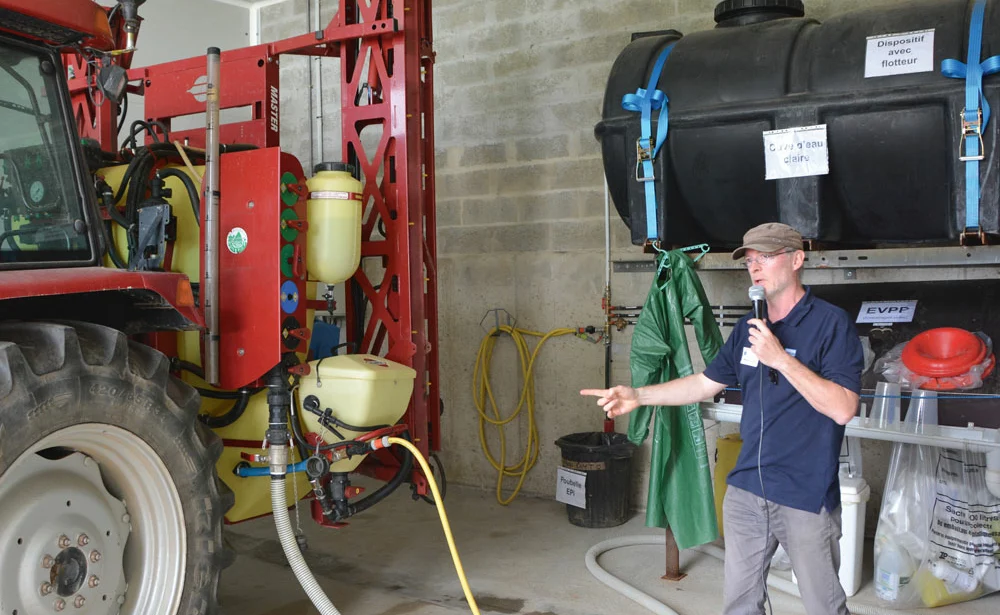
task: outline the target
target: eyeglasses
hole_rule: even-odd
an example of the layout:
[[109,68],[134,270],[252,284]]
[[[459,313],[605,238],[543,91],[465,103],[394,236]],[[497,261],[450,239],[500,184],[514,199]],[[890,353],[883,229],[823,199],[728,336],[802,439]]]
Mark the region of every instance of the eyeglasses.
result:
[[749,257],[744,260],[744,266],[749,269],[755,262],[759,263],[762,266],[766,266],[774,259],[783,254],[793,252],[796,250],[782,250],[784,251],[766,254],[761,254],[756,257]]

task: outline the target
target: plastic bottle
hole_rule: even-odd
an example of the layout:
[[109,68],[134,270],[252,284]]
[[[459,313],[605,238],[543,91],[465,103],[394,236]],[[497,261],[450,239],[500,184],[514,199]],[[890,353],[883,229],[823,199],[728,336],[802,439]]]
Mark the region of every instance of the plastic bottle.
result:
[[362,219],[363,213],[362,202],[363,184],[353,177],[354,167],[343,163],[327,162],[316,165],[315,175],[306,181],[309,192],[307,203],[307,218],[308,222],[306,264],[310,278],[328,284],[338,284],[350,278],[359,267],[361,252]]
[[889,538],[881,548],[876,564],[875,577],[875,591],[879,599],[889,602],[895,602],[901,598],[900,594],[902,589],[909,583],[910,579],[916,570],[916,565],[908,553]]
[[936,560],[930,564],[930,570],[934,577],[943,581],[949,594],[968,593],[972,592],[978,587],[978,582],[974,575],[969,572],[958,570],[945,562],[940,560]]

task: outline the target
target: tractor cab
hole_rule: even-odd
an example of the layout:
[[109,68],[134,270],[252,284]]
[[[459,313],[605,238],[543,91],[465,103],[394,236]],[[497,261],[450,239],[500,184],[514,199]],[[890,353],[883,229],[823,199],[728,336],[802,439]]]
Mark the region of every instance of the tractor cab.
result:
[[0,35],[0,268],[49,267],[96,263],[98,253],[92,232],[94,226],[91,193],[86,187],[81,151],[73,137],[74,131],[68,112],[67,91],[58,56],[49,46]]

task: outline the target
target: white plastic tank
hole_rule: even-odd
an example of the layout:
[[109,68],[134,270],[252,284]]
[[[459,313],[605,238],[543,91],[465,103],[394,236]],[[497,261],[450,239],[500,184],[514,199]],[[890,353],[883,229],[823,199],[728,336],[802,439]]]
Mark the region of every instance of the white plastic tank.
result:
[[870,487],[862,477],[840,478],[841,500],[842,534],[839,542],[841,559],[839,578],[847,597],[855,595],[861,586],[864,538],[865,528],[866,504],[870,496]]
[[338,162],[326,162],[316,165],[313,177],[307,180],[309,195],[307,202],[307,268],[310,279],[329,284],[338,284],[352,277],[360,263],[361,250],[362,202],[363,184],[354,177],[353,166]]
[[[350,354],[329,357],[309,363],[311,369],[309,374],[301,378],[298,394],[300,416],[305,430],[322,436],[325,442],[332,444],[342,440],[330,428],[324,427],[318,414],[306,408],[308,397],[315,397],[318,413],[326,415],[327,422],[338,421],[333,428],[346,440],[351,440],[373,427],[394,424],[405,414],[414,388],[415,369],[371,354]],[[331,468],[333,472],[350,472],[360,463],[364,456],[356,456],[336,462]]]

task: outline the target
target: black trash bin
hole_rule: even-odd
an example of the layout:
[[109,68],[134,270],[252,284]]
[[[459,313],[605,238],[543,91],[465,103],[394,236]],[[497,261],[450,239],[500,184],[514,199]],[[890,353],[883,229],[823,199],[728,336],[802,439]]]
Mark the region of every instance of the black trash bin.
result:
[[580,527],[604,528],[617,526],[627,522],[631,509],[631,479],[632,457],[636,446],[630,442],[624,433],[583,432],[567,435],[558,439],[555,444],[560,447],[562,455],[561,466],[569,469],[585,473],[585,509],[566,504],[569,522]]

